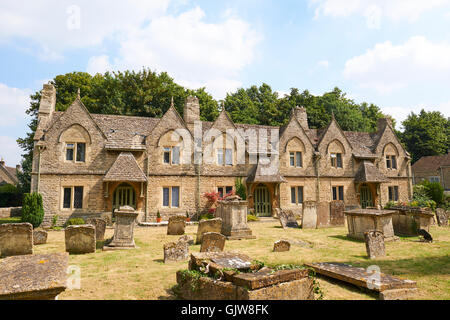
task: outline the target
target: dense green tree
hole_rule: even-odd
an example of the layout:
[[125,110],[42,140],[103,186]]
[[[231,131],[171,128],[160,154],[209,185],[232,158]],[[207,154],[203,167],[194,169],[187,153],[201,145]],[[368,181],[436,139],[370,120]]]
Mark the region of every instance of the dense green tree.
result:
[[450,121],[446,118],[440,112],[436,111],[427,112],[422,109],[419,114],[411,113],[402,123],[404,130],[400,135],[400,137],[408,151],[411,153],[412,161],[415,162],[424,156],[442,155],[447,153],[447,151],[450,147]]

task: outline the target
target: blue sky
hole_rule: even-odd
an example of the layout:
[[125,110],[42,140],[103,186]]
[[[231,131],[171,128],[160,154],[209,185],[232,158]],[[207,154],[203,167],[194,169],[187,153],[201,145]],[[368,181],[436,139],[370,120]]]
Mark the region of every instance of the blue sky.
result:
[[42,88],[42,84],[59,74],[75,71],[99,72],[147,67],[159,71],[167,71],[179,83],[191,88],[204,87],[219,100],[238,88],[266,82],[282,95],[294,87],[321,95],[337,86],[357,102],[372,102],[401,122],[411,111],[418,112],[421,108],[440,111],[450,117],[450,0],[314,0],[296,1],[242,0],[224,1],[156,0],[149,1],[77,0],[1,0],[0,6],[0,154],[11,167],[19,162],[21,151],[14,141],[25,134],[29,120],[25,112],[29,102],[29,95]]

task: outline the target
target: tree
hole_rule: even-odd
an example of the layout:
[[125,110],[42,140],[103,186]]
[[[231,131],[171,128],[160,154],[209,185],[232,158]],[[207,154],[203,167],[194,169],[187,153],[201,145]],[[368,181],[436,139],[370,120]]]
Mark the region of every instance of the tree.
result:
[[404,130],[400,135],[400,137],[408,151],[411,153],[413,163],[425,156],[442,155],[447,153],[447,151],[450,147],[450,121],[443,116],[439,111],[435,111],[427,112],[422,109],[419,114],[412,113],[402,123]]
[[30,194],[25,194],[23,200],[22,212],[22,216],[21,221],[31,223],[34,229],[40,226],[42,222],[44,217],[44,213],[42,197],[39,193],[32,193]]

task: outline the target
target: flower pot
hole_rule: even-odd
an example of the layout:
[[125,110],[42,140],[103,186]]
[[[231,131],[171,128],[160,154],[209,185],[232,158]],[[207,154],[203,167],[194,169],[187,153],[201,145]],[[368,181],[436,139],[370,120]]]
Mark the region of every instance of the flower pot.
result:
[[186,222],[190,222],[190,218],[186,218]]
[[162,218],[156,218],[157,223],[160,223],[162,220]]

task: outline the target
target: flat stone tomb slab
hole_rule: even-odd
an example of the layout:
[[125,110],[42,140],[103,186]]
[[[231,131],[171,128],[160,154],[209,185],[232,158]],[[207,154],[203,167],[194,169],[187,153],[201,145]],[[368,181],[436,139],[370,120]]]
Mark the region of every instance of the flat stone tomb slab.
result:
[[280,270],[273,273],[245,273],[234,275],[232,282],[236,285],[247,288],[251,290],[254,290],[275,285],[279,283],[286,282],[303,279],[308,276],[308,269],[293,269],[291,270]]
[[387,290],[402,289],[415,289],[417,285],[415,281],[401,279],[382,273],[379,274],[379,282],[378,277],[373,274],[369,273],[364,268],[352,267],[354,266],[338,263],[314,263],[306,265],[312,268],[318,273],[332,278],[346,282],[365,288],[379,292]]
[[68,261],[68,253],[52,253],[54,254],[25,255],[10,257],[0,260],[0,300],[4,299],[13,300],[40,300],[55,299],[55,297],[66,289]]
[[252,259],[248,256],[244,254],[236,252],[203,252],[199,253],[191,253],[191,270],[200,268],[198,267],[203,267],[207,264],[211,262],[219,268],[230,268],[240,270],[246,270],[250,268],[252,264]]

